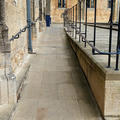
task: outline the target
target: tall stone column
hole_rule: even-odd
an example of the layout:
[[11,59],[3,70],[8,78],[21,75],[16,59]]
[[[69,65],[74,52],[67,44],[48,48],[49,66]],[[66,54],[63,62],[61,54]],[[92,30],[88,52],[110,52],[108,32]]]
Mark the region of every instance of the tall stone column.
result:
[[42,0],[39,0],[39,18],[41,22],[42,20]]
[[0,105],[6,104],[10,103],[9,104],[16,102],[16,83],[14,75],[12,72],[10,58],[10,41],[8,39],[8,28],[6,24],[5,23],[5,0],[0,0]]
[[46,15],[50,15],[50,10],[51,4],[51,0],[46,0]]

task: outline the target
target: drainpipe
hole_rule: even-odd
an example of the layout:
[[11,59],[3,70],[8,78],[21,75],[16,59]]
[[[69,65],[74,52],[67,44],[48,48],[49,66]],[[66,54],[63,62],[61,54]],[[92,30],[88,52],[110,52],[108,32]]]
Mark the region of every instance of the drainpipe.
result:
[[31,1],[29,0],[27,0],[27,25],[29,26],[28,31],[28,52],[31,53],[33,52],[32,45],[31,32]]

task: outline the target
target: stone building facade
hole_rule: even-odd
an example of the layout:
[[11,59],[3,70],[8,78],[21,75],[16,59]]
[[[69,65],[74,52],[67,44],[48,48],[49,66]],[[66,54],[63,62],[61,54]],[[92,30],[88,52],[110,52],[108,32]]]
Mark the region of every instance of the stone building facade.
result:
[[[57,6],[59,5],[59,0],[51,0],[51,11],[50,9],[51,13],[50,12],[51,16],[51,19],[53,23],[62,23],[63,21],[62,14],[66,8],[70,8],[76,4],[77,4],[78,0],[65,0],[65,6],[64,7],[60,6],[62,7]],[[61,1],[61,3],[62,3],[62,2]]]
[[[66,8],[70,8],[79,2],[79,0],[65,0],[65,6],[63,7],[59,7],[59,1],[61,0],[51,0],[50,5],[50,12],[51,18],[53,23],[61,23],[63,22],[62,15],[62,14]],[[107,23],[108,22],[110,18],[111,8],[110,9],[111,0],[97,0],[97,22],[103,23]],[[93,0],[87,0],[88,2],[88,14],[87,12],[88,18],[88,22],[93,22],[94,20],[94,9],[95,1]],[[113,0],[114,4],[113,2],[113,21],[116,22],[118,21],[118,16],[119,6],[118,1],[120,0]],[[82,5],[81,7],[82,21],[85,21],[86,9],[86,0],[81,0],[81,5]]]
[[[10,41],[11,38],[23,28],[27,25],[27,4],[26,0],[3,0],[1,1],[0,2],[0,72],[0,105],[7,104],[11,104],[16,102],[17,98],[17,94],[19,83],[17,80],[20,72],[25,67],[28,56],[28,34],[27,30],[18,36],[18,38],[13,40],[14,41]],[[69,8],[76,4],[77,0],[66,1],[66,4],[64,8],[58,8],[58,0],[30,0],[31,4],[31,20],[34,21],[39,17],[41,22],[40,21],[37,25],[41,25],[39,26],[42,27],[41,23],[45,23],[45,15],[50,15],[52,19],[52,22],[59,23],[63,22],[63,18],[61,16],[65,9],[65,8]],[[36,32],[36,25],[34,25],[33,24],[32,31],[32,38],[34,38],[34,32]]]
[[[0,0],[0,105],[7,104],[11,104],[16,103],[17,98],[18,84],[18,80],[17,82],[18,75],[25,65],[28,57],[28,33],[27,31],[21,34],[18,39],[14,39],[13,41],[10,41],[10,38],[23,28],[23,27],[27,25],[27,13],[26,8],[27,10],[27,5],[26,0]],[[63,13],[66,8],[70,8],[79,2],[77,1],[79,0],[30,0],[31,2],[31,20],[34,21],[39,17],[40,22],[32,27],[32,33],[37,32],[35,31],[36,25],[40,24],[40,28],[42,26],[41,23],[45,23],[45,15],[50,15],[52,23],[63,23],[62,13]],[[110,15],[109,0],[97,0],[97,22],[107,22],[109,21]],[[94,7],[93,8],[92,5],[91,0],[90,1],[90,7],[89,5],[88,12],[88,21],[93,23],[94,19]],[[114,22],[116,22],[118,18],[117,19],[118,13],[118,1],[114,0],[114,14],[113,18]],[[83,22],[85,19],[85,0],[81,0],[82,4],[82,16]],[[32,38],[34,38],[34,34],[32,34]],[[93,1],[93,6],[94,6],[94,2]]]
[[[27,25],[27,5],[26,0],[1,0],[0,3],[0,105],[7,104],[12,104],[16,102],[17,97],[18,81],[17,82],[18,73],[20,73],[23,69],[26,64],[26,63],[28,56],[28,33],[26,29],[26,31],[21,33],[18,37],[18,39],[14,39],[13,41],[10,41],[11,38],[23,28]],[[31,19],[32,21],[36,20],[37,17],[39,17],[39,1],[35,0],[31,0]]]
[[[105,23],[109,21],[110,17],[111,9],[111,0],[97,0],[97,22],[101,23]],[[95,1],[93,0],[87,0],[89,1],[88,4],[88,22],[93,22],[94,20],[94,11]],[[118,18],[119,7],[118,0],[113,0],[113,21],[116,22],[117,22]],[[86,6],[85,3],[86,5],[86,0],[81,0],[82,4],[82,17],[84,22],[85,18],[85,10]]]

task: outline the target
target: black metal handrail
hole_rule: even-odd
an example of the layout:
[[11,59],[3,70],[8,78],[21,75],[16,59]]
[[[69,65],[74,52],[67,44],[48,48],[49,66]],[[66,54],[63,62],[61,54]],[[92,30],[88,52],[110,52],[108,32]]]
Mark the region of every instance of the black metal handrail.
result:
[[[97,0],[95,0],[94,13],[94,22],[88,22],[88,4],[87,0],[86,1],[86,3],[84,7],[85,9],[85,20],[83,23],[82,18],[82,7],[81,0],[76,4],[76,5],[71,8],[65,10],[64,14],[64,25],[67,29],[67,32],[70,32],[72,36],[73,37],[77,38],[77,33],[79,36],[79,43],[81,38],[82,38],[82,42],[84,42],[84,44],[85,48],[87,43],[92,49],[92,54],[95,55],[108,55],[108,68],[112,67],[111,66],[111,55],[116,55],[116,63],[115,70],[119,70],[119,62],[120,46],[120,7],[119,10],[119,19],[118,23],[113,23],[113,0],[111,0],[111,8],[110,19],[108,23],[103,23],[97,22]],[[104,52],[104,49],[103,51],[99,50],[96,46],[96,39],[97,41],[96,34],[96,29],[98,26],[99,25],[107,25],[109,29],[109,45],[108,52]],[[114,27],[116,27],[116,31],[118,31],[117,43],[116,50],[115,52],[112,52],[112,40]],[[89,41],[89,38],[87,36],[87,29],[88,25],[93,25],[94,28],[93,33],[93,40],[91,41]],[[83,24],[85,29],[83,33],[81,26],[82,26]]]
[[24,28],[20,29],[20,31],[16,34],[12,36],[13,37],[8,40],[10,41],[14,41],[15,39],[19,39],[20,36],[22,32],[24,32],[30,27],[36,23],[39,19],[39,17],[34,21],[32,22],[30,26],[26,25]]

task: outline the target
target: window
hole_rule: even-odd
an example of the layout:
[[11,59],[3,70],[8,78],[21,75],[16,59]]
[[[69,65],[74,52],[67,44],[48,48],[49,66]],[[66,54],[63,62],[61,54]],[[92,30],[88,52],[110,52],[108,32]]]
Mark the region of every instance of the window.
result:
[[58,0],[58,8],[65,8],[66,7],[66,3],[65,5],[66,1],[67,0]]
[[87,8],[94,8],[95,4],[95,1],[93,0],[87,0]]
[[111,8],[111,0],[108,0],[108,8]]

